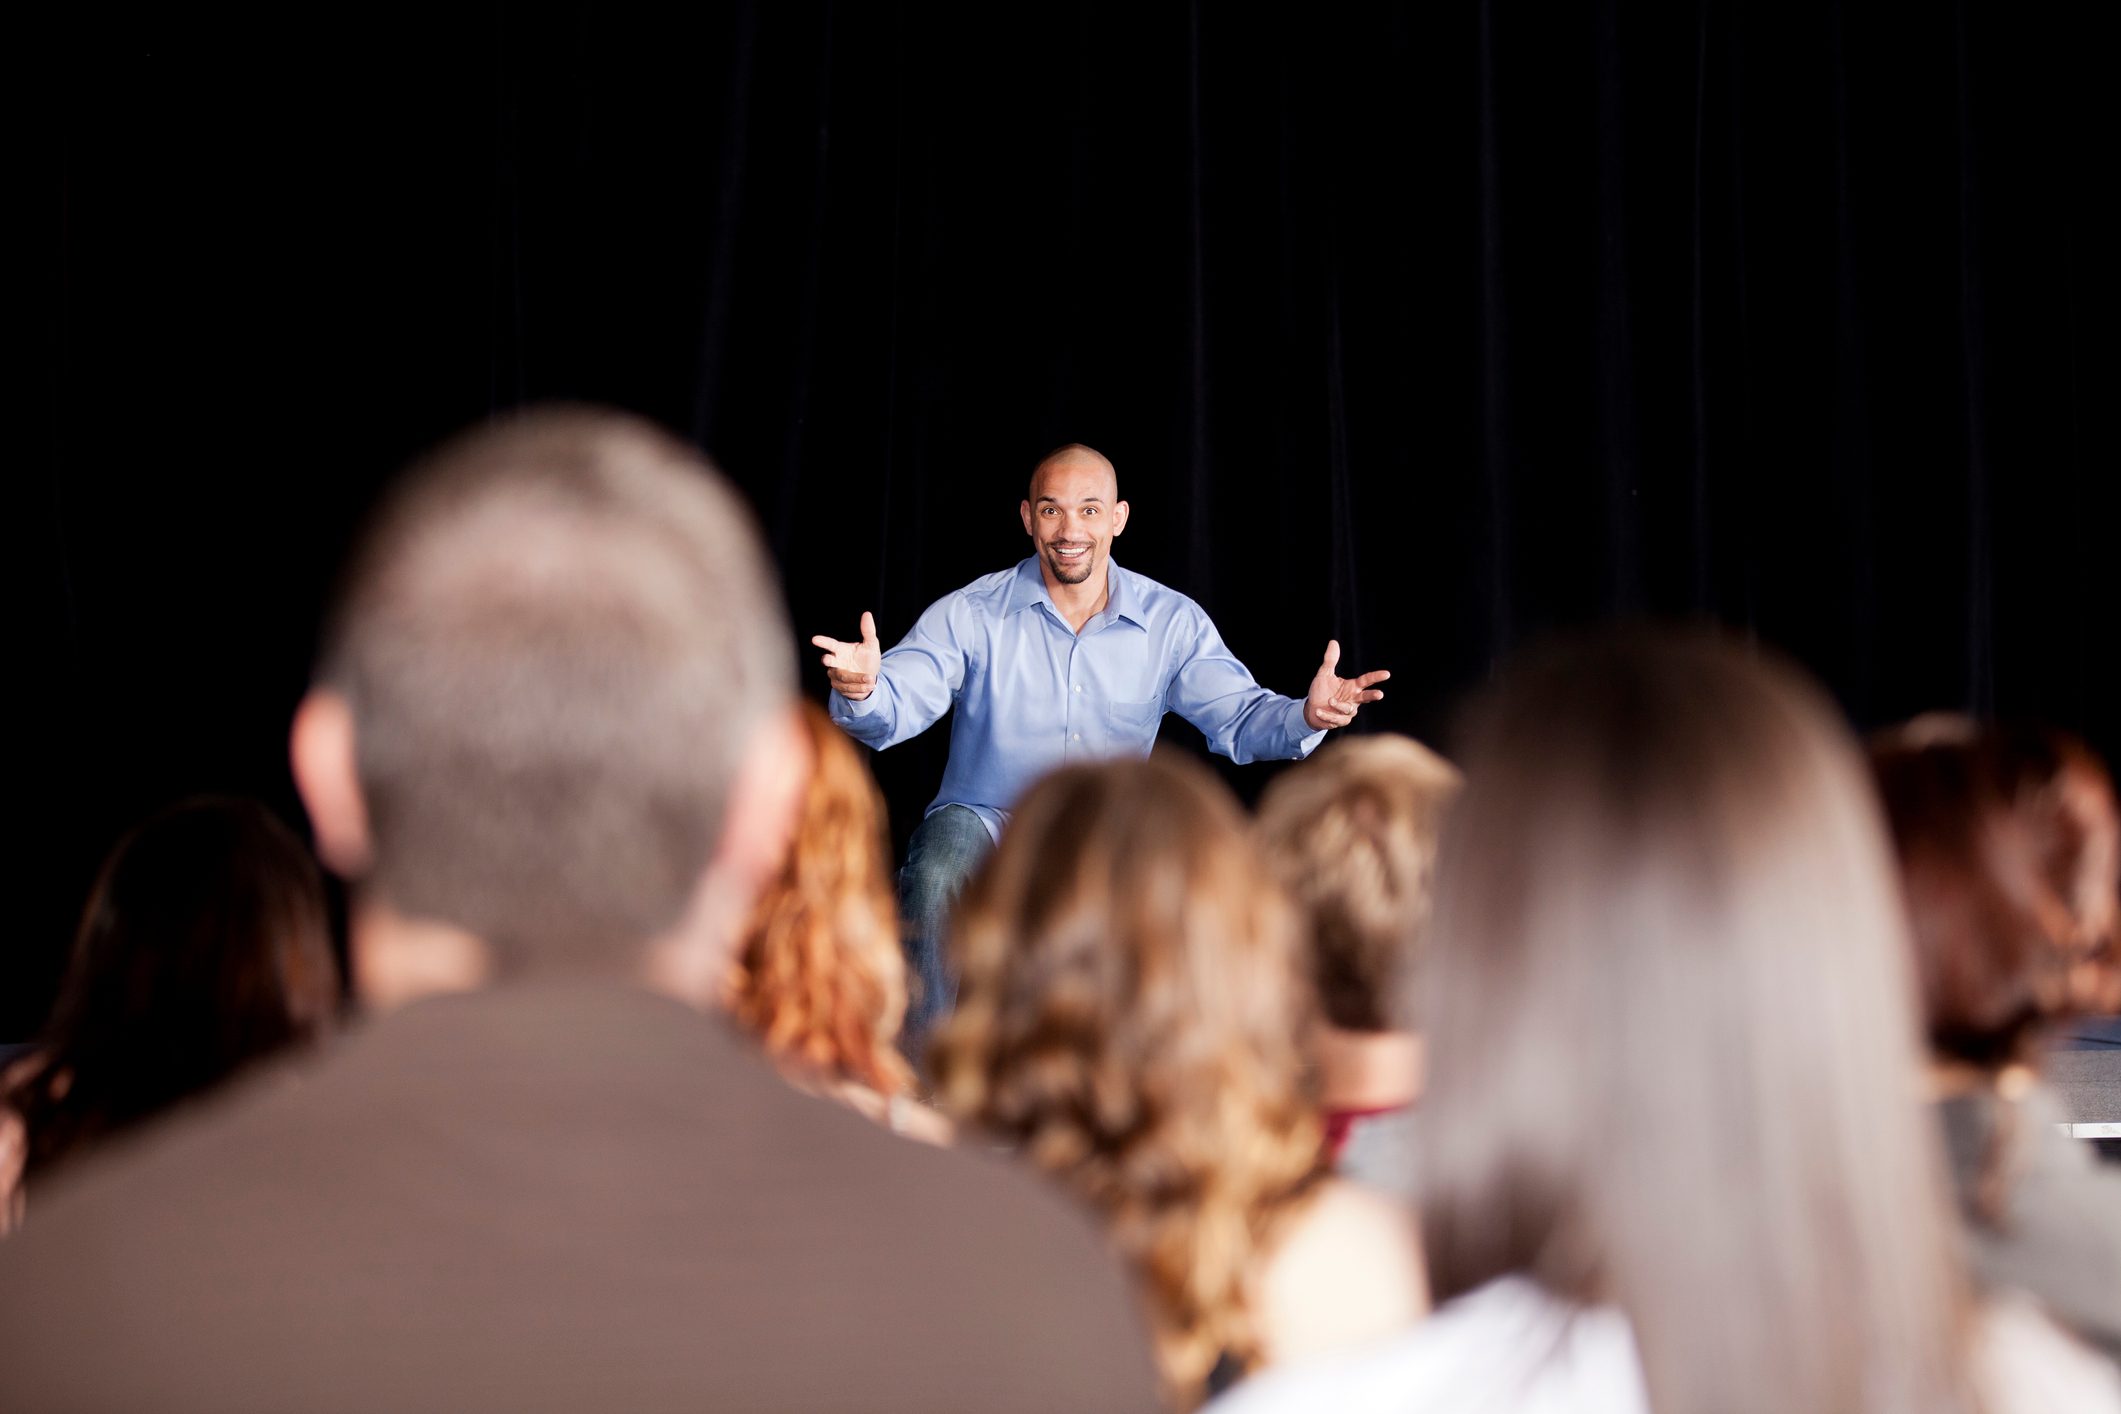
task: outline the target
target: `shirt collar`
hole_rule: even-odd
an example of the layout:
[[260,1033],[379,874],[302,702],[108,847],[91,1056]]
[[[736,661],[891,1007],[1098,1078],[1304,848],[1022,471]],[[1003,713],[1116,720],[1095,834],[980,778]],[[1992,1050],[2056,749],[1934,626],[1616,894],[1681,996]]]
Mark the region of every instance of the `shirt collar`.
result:
[[1115,562],[1108,559],[1108,598],[1105,614],[1113,620],[1126,622],[1143,631],[1148,630],[1147,607],[1134,579]]
[[[1145,631],[1149,628],[1146,605],[1137,601],[1142,598],[1130,575],[1114,561],[1107,559],[1108,595],[1104,616],[1111,620],[1124,622]],[[1043,603],[1050,607],[1051,602],[1039,566],[1038,556],[1032,555],[1019,564],[1005,604],[1005,614],[1011,616],[1024,609]]]
[[1005,603],[1005,614],[1011,616],[1022,610],[1044,602],[1049,602],[1038,565],[1037,555],[1032,555],[1019,563]]

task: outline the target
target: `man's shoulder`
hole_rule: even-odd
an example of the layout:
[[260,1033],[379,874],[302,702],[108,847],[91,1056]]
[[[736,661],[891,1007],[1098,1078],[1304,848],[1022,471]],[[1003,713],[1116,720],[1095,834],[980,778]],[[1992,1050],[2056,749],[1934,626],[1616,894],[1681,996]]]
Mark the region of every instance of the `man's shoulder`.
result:
[[923,613],[923,619],[939,615],[960,625],[969,620],[998,620],[1006,615],[1015,597],[1019,593],[1023,562],[1015,566],[983,575],[934,599]]
[[1026,565],[1031,562],[1027,559],[1005,568],[980,576],[944,597],[946,601],[953,598],[959,598],[998,605],[1007,601],[1018,586]]
[[1205,609],[1192,597],[1137,570],[1114,563],[1110,569],[1119,581],[1123,613],[1138,615],[1145,626],[1164,624],[1195,628],[1212,622]]
[[[843,1402],[864,1369],[891,1369],[913,1398],[926,1390],[918,1362],[958,1338],[1050,1368],[1085,1360],[1075,1391],[1092,1403],[1150,1382],[1123,1275],[1084,1214],[1034,1178],[985,1155],[939,1150],[885,1133],[840,1106],[791,1091],[724,1027],[631,1004],[605,1009],[465,1004],[374,1029],[313,1068],[265,1077],[30,1201],[27,1226],[0,1249],[0,1359],[34,1391],[104,1389],[119,1403],[182,1364],[208,1383],[226,1375],[267,1404],[318,1404],[314,1382],[349,1328],[377,1331],[423,1362],[512,1391],[579,1393],[615,1329],[653,1338],[667,1356],[632,1392],[718,1390],[740,1404],[785,1381],[823,1335],[840,1344],[794,1382],[819,1403]],[[976,1372],[1007,1406],[1021,1407],[1022,1372],[997,1353]],[[131,1370],[79,1384],[98,1353],[127,1355]],[[387,1405],[408,1393],[380,1372],[358,1392]]]

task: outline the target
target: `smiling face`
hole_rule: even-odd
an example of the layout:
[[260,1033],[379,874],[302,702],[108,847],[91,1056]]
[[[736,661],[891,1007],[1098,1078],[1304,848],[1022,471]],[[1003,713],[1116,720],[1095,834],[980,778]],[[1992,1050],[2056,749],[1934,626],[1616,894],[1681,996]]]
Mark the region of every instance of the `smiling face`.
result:
[[1116,475],[1110,462],[1088,447],[1069,447],[1051,455],[1035,470],[1027,498],[1019,507],[1026,532],[1033,541],[1049,584],[1084,584],[1103,574],[1112,539],[1124,530],[1129,507],[1117,498]]

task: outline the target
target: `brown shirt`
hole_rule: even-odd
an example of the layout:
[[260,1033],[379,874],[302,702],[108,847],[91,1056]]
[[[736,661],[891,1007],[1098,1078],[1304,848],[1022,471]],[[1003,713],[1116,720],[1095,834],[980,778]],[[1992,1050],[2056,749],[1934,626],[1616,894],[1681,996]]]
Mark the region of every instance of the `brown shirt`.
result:
[[0,1408],[190,1411],[305,1410],[1123,1410],[1155,1408],[1153,1368],[1131,1293],[1087,1221],[1037,1180],[990,1159],[894,1138],[838,1105],[791,1091],[721,1023],[640,991],[537,985],[419,1003],[367,1026],[320,1063],[273,1068],[214,1105],[103,1154],[31,1193],[26,1226],[0,1246]]

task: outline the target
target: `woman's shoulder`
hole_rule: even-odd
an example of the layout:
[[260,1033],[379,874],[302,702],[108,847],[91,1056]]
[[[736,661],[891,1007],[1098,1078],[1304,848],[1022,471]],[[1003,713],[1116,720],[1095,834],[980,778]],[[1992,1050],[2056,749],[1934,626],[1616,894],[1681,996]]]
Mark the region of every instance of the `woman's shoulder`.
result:
[[896,1134],[940,1147],[948,1147],[955,1141],[955,1127],[946,1115],[906,1095],[888,1095],[854,1081],[840,1081],[826,1088],[824,1094]]
[[1358,1351],[1290,1364],[1250,1379],[1212,1406],[1214,1414],[1262,1414],[1329,1409],[1355,1414],[1449,1414],[1452,1410],[1515,1411],[1519,1414],[1645,1414],[1647,1408],[1634,1346],[1625,1321],[1613,1312],[1573,1308],[1550,1297],[1528,1279],[1512,1278],[1494,1282],[1452,1302],[1407,1331]]
[[1428,1303],[1418,1226],[1409,1207],[1341,1179],[1326,1179],[1287,1224],[1259,1271],[1256,1301],[1267,1362],[1276,1364],[1364,1344],[1404,1329],[1424,1313]]
[[1424,1287],[1420,1257],[1420,1229],[1414,1211],[1408,1204],[1344,1178],[1328,1177],[1320,1181],[1281,1234],[1271,1265],[1275,1271],[1310,1277],[1330,1277],[1337,1264],[1352,1260],[1389,1264]]

